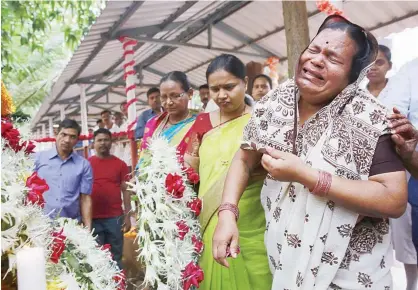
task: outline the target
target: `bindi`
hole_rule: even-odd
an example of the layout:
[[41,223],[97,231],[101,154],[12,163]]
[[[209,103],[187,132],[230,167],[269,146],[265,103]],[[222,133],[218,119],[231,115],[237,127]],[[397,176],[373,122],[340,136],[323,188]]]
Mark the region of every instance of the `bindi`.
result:
[[329,44],[328,40],[327,42],[326,40],[326,44]]

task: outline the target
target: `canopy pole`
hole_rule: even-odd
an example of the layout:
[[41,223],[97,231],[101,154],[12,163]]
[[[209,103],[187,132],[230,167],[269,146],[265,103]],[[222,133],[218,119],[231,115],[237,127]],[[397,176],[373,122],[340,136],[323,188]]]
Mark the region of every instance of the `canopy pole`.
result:
[[289,78],[293,77],[295,72],[294,71],[300,55],[303,50],[309,45],[309,34],[308,17],[306,5],[306,1],[282,1],[284,23],[287,46],[288,66],[288,74]]
[[[80,98],[81,128],[82,129],[81,134],[84,135],[88,135],[88,123],[87,116],[86,95],[86,88],[85,84],[80,84]],[[89,141],[84,139],[83,144],[84,152],[84,156],[87,160],[88,156],[88,151]]]
[[65,118],[65,105],[61,105],[60,108],[60,117],[61,123]]
[[53,117],[49,117],[48,121],[49,123],[49,137],[53,138],[54,137],[53,128]]
[[[138,42],[136,40],[125,37],[121,37],[120,40],[123,44],[124,68],[124,78],[126,82],[126,86],[125,90],[127,97],[127,104],[129,104],[127,110],[128,116],[127,127],[127,131],[135,129],[136,117],[136,104],[135,100],[136,78],[136,73],[134,68],[135,64],[134,53],[134,48]],[[137,163],[138,157],[138,147],[134,135],[130,140],[131,153],[132,169],[134,169]],[[128,131],[128,136],[132,135]]]

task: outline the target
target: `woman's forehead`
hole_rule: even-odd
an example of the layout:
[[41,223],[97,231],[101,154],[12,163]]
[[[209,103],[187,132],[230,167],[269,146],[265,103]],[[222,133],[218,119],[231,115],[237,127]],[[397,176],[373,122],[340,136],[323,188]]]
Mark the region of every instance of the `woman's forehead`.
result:
[[318,46],[322,48],[326,48],[334,50],[342,50],[353,49],[355,44],[353,40],[350,37],[348,33],[342,30],[337,30],[325,29],[316,36],[311,43]]
[[235,83],[240,81],[242,80],[238,78],[232,74],[222,69],[223,70],[218,70],[209,75],[208,79],[209,85],[210,86],[217,86],[230,83]]
[[173,91],[177,91],[181,90],[181,84],[175,81],[171,80],[168,80],[161,83],[160,88],[161,94],[168,93]]

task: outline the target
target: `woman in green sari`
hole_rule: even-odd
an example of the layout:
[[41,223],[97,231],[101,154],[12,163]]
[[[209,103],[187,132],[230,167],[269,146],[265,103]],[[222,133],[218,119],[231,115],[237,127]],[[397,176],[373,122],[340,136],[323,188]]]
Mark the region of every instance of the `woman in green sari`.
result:
[[[200,114],[191,129],[190,140],[184,157],[186,164],[194,168],[200,176],[199,198],[203,199],[203,209],[199,217],[202,229],[204,243],[205,247],[200,260],[200,266],[204,272],[205,278],[199,289],[208,290],[263,290],[270,289],[272,280],[264,244],[265,220],[260,200],[260,193],[265,175],[263,171],[252,173],[252,180],[247,187],[239,204],[239,208],[241,215],[238,221],[240,248],[241,252],[233,259],[228,259],[229,268],[224,268],[213,259],[212,248],[212,239],[218,220],[218,209],[221,202],[223,187],[227,172],[234,155],[240,146],[244,127],[250,118],[251,108],[244,101],[247,81],[244,64],[237,58],[231,55],[221,55],[211,62],[207,70],[206,75],[210,90],[210,95],[219,107],[219,110],[209,113]],[[231,215],[231,211],[219,211],[219,215]]]

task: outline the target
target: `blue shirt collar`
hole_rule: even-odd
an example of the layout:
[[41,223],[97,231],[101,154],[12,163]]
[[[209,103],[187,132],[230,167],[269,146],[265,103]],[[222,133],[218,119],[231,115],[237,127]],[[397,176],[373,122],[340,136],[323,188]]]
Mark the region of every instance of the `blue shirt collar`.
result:
[[[61,158],[58,154],[56,147],[56,145],[54,146],[50,149],[49,155],[49,159],[52,159],[56,157]],[[74,161],[74,158],[75,154],[74,149],[71,154],[69,156],[67,160],[71,160]]]

